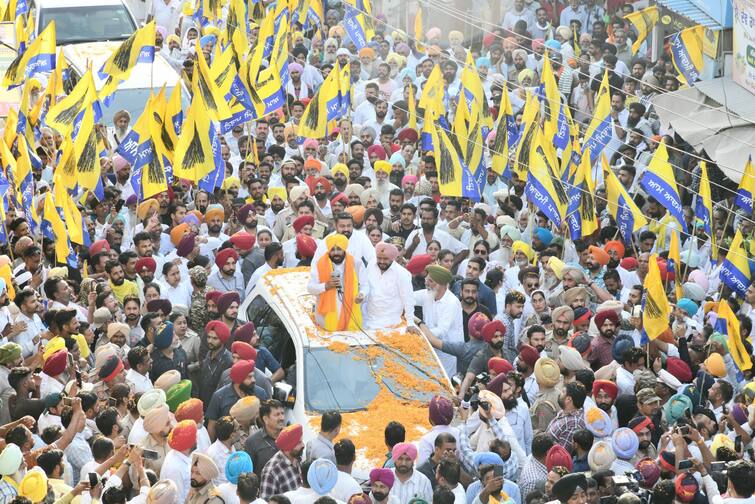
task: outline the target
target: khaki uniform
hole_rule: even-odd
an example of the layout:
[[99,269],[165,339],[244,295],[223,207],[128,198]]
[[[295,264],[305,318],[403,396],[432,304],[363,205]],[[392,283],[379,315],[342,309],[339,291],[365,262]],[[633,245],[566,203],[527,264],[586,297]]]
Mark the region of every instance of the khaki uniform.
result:
[[225,504],[224,500],[219,494],[213,483],[209,483],[198,489],[192,489],[189,494],[186,500],[186,504]]
[[[328,229],[328,226],[319,220],[315,220],[315,222],[312,231],[312,237],[319,240],[323,239]],[[292,226],[293,225],[288,225],[285,230],[281,243],[296,237],[296,234]]]
[[145,469],[153,470],[156,474],[160,475],[161,468],[166,455],[169,448],[167,442],[167,438],[158,443],[152,435],[147,435],[139,444],[142,448],[152,450],[158,452],[158,458],[154,460],[144,458],[144,465]]
[[541,389],[530,409],[532,420],[532,427],[533,431],[546,431],[549,425],[560,409],[558,402],[560,391],[558,388]]

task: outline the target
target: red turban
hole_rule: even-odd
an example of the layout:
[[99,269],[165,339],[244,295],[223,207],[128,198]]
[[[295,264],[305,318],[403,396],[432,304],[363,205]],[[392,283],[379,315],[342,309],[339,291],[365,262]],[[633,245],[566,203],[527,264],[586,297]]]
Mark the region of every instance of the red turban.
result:
[[303,432],[301,424],[293,424],[282,430],[275,441],[275,445],[283,452],[291,452],[301,441]]
[[226,292],[221,295],[216,302],[218,310],[221,314],[226,312],[233,302],[240,303],[240,297],[237,291],[232,291],[230,292]]
[[312,195],[314,193],[317,185],[322,184],[326,194],[329,194],[331,191],[331,184],[329,180],[324,177],[321,176],[317,177],[307,177],[308,180],[306,181]]
[[192,398],[185,401],[179,405],[175,412],[175,417],[178,422],[186,420],[191,420],[198,424],[202,421],[204,413],[203,412],[203,401],[197,398]]
[[110,246],[107,240],[102,239],[94,242],[90,245],[89,249],[89,253],[90,257],[98,253],[105,251],[110,252]]
[[250,213],[254,213],[254,205],[250,204],[246,204],[239,208],[237,212],[239,222],[243,224],[247,219]]
[[330,199],[331,205],[337,204],[335,203],[341,202],[344,206],[348,206],[349,204],[349,198],[343,193],[339,193]]
[[250,343],[255,331],[255,326],[253,322],[248,322],[236,328],[234,332],[234,341],[240,341]]
[[168,436],[168,443],[171,448],[180,451],[192,450],[196,446],[197,428],[197,423],[193,420],[184,420],[180,422],[173,428]]
[[226,324],[221,321],[217,320],[212,320],[206,324],[205,329],[205,333],[214,332],[216,336],[220,339],[221,343],[225,344],[230,337],[230,330]]
[[231,236],[230,239],[231,243],[236,247],[242,250],[251,250],[254,245],[257,239],[249,233],[245,231],[239,231]]
[[208,301],[212,301],[217,305],[219,298],[224,294],[220,291],[214,290],[210,290],[212,291],[208,291],[205,295],[205,300]]
[[614,325],[618,325],[619,321],[619,318],[616,312],[612,309],[608,309],[599,312],[595,315],[594,320],[596,327],[600,330],[606,320],[610,320]]
[[615,401],[618,395],[618,389],[617,385],[613,382],[606,380],[594,380],[592,388],[592,394],[595,398],[602,389],[606,393]]
[[488,316],[481,312],[475,312],[470,318],[468,322],[468,332],[470,337],[479,340],[482,338],[481,332],[485,324],[489,322],[490,320]]
[[407,262],[406,268],[412,275],[416,276],[423,272],[424,272],[425,268],[433,262],[432,257],[427,254],[421,254],[413,257]]
[[529,366],[534,368],[535,364],[540,357],[539,352],[532,346],[527,344],[523,344],[520,348],[519,354],[519,358],[525,362]]
[[243,341],[234,341],[231,346],[231,351],[239,356],[240,359],[243,360],[256,361],[257,353],[256,349],[249,344]]
[[429,403],[429,420],[434,425],[449,425],[453,419],[454,413],[454,408],[453,404],[450,400],[442,396],[436,395],[432,397]]
[[496,374],[506,374],[513,370],[512,364],[507,360],[503,358],[497,357],[493,357],[489,359],[487,364],[489,371],[495,371]]
[[567,450],[563,447],[561,445],[555,444],[548,450],[545,462],[546,467],[549,472],[555,467],[566,467],[571,472],[573,465],[573,461],[571,456]]
[[250,360],[240,360],[234,364],[231,368],[230,373],[230,377],[232,382],[237,385],[241,384],[254,370],[254,362]]
[[395,482],[395,476],[392,470],[387,468],[375,468],[370,471],[369,475],[370,483],[380,482],[387,486],[390,490]]
[[44,362],[43,369],[44,373],[51,377],[56,377],[64,372],[67,366],[68,352],[66,349],[61,349],[54,353]]
[[666,366],[667,371],[683,383],[688,383],[692,381],[692,373],[688,364],[684,361],[675,357],[667,357]]
[[620,262],[620,266],[628,271],[634,271],[638,268],[639,264],[636,258],[632,257],[625,257]]
[[405,128],[399,132],[397,137],[400,142],[406,141],[412,143],[416,143],[419,138],[417,131],[411,128]]
[[238,262],[239,257],[237,252],[232,248],[227,248],[218,252],[215,257],[215,262],[218,268],[222,269],[224,265],[225,265],[229,258],[233,258]]
[[297,234],[296,239],[296,248],[298,253],[301,258],[313,258],[316,251],[317,245],[316,241],[310,236],[302,234]]
[[297,234],[301,232],[302,228],[307,225],[313,226],[315,221],[313,215],[304,215],[299,217],[294,220],[292,226],[294,230]]
[[145,268],[149,270],[154,274],[156,271],[157,265],[155,260],[151,257],[140,257],[136,263],[135,268],[137,272],[141,272]]
[[498,331],[505,335],[506,329],[503,323],[499,320],[495,320],[485,324],[482,329],[482,338],[486,343],[490,343]]
[[372,145],[367,149],[368,157],[375,155],[381,160],[385,160],[387,157],[385,150],[381,145]]

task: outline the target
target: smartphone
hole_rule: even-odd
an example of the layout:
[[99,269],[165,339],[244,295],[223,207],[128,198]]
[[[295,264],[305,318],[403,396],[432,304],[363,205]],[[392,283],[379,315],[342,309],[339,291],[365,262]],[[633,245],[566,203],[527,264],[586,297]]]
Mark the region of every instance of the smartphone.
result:
[[680,461],[678,466],[678,470],[688,470],[692,468],[693,467],[692,460],[688,459],[687,459]]
[[118,406],[117,405],[117,401],[116,399],[112,397],[108,397],[108,402],[109,406],[114,407]]
[[716,461],[717,462],[712,462],[710,468],[710,472],[721,472],[725,470],[726,468],[726,462],[722,462]]
[[72,398],[68,397],[64,397],[63,400],[63,404],[66,406],[72,406],[73,403]]
[[736,453],[740,453],[742,449],[742,443],[740,435],[735,438],[735,451]]
[[75,379],[78,387],[81,389],[83,384],[82,383],[82,379],[80,370],[77,368],[75,372]]
[[98,474],[94,472],[89,472],[88,475],[89,482],[90,488],[94,488],[98,483]]
[[689,435],[690,430],[689,426],[685,425],[684,425],[679,428],[679,432],[684,436]]
[[494,477],[497,478],[503,477],[503,466],[499,465],[495,465],[493,469]]
[[148,449],[144,449],[142,453],[142,457],[145,459],[150,460],[156,460],[160,457],[157,451]]
[[67,357],[69,367],[73,367],[74,365],[74,358],[72,354],[70,352]]

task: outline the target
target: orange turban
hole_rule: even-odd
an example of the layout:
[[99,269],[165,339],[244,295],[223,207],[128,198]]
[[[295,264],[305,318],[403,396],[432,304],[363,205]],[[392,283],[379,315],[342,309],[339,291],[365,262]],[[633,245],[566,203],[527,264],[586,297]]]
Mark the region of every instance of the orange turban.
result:
[[622,242],[617,240],[607,241],[604,246],[604,250],[609,254],[612,249],[616,252],[618,259],[623,259],[625,252],[625,248]]
[[176,420],[180,422],[184,420],[192,420],[197,423],[201,422],[203,418],[203,401],[197,398],[193,398],[187,400],[180,404],[175,413]]
[[197,423],[193,420],[183,420],[177,424],[171,431],[168,437],[168,443],[171,448],[180,451],[186,451],[194,448],[196,444],[197,430]]
[[609,254],[604,250],[596,246],[590,246],[589,251],[592,256],[601,266],[607,265],[610,260]]

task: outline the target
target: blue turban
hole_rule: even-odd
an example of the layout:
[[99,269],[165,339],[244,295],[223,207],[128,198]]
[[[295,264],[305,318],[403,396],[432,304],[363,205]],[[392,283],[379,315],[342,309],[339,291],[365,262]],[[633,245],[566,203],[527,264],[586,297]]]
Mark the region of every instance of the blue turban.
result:
[[486,465],[494,465],[503,466],[504,462],[502,458],[497,453],[491,452],[479,452],[474,454],[473,460],[475,466]]
[[311,489],[320,495],[324,495],[331,491],[336,485],[338,477],[338,470],[335,464],[329,460],[320,458],[313,461],[307,473],[307,481]]
[[476,65],[478,68],[484,66],[488,68],[490,68],[492,65],[490,58],[486,57],[478,57],[476,61]]
[[199,42],[202,49],[205,45],[210,44],[215,45],[217,38],[214,34],[209,34],[202,37],[201,37]]
[[550,49],[557,50],[555,51],[560,51],[562,47],[560,42],[556,40],[552,39],[545,42],[545,46]]
[[544,246],[548,246],[552,242],[553,238],[553,234],[547,229],[542,227],[538,227],[535,231],[537,238],[541,241]]
[[154,346],[158,349],[162,350],[168,348],[172,344],[174,331],[173,330],[173,324],[170,322],[165,322],[159,326],[155,334],[154,339]]
[[681,309],[687,313],[689,317],[693,317],[697,312],[699,308],[695,302],[688,298],[681,298],[677,303],[677,307]]
[[626,351],[634,346],[634,343],[631,337],[622,337],[616,339],[613,344],[612,355],[613,359],[620,364],[624,364],[624,360],[623,356]]
[[225,466],[225,475],[227,480],[231,483],[235,485],[238,483],[238,479],[241,474],[251,472],[253,471],[253,463],[249,454],[244,451],[238,451],[231,454],[227,460]]

